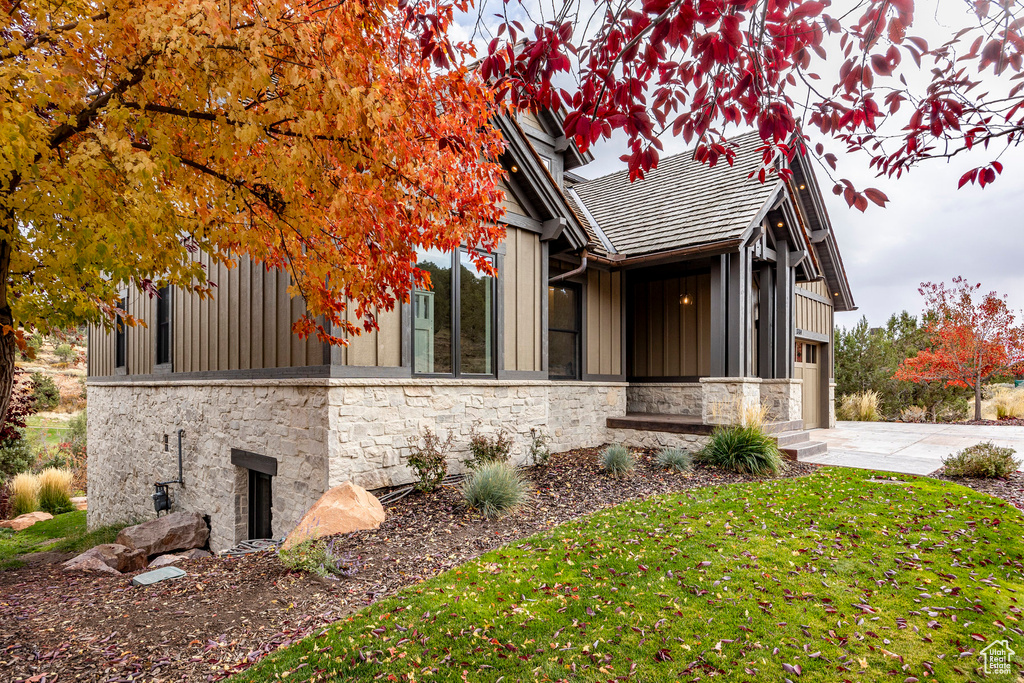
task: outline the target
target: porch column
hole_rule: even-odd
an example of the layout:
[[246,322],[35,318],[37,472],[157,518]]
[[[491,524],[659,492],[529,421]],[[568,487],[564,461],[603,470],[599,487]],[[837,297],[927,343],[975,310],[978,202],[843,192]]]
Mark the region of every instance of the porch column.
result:
[[726,377],[726,348],[727,344],[726,325],[726,301],[728,268],[729,264],[726,254],[712,259],[710,278],[711,282],[710,305],[710,377]]
[[771,379],[776,377],[774,365],[775,349],[775,335],[774,330],[775,324],[774,297],[775,293],[774,272],[770,263],[761,263],[759,271],[759,313],[758,346],[758,376],[764,379]]
[[775,331],[775,378],[791,378],[793,374],[793,359],[795,340],[795,333],[793,311],[793,299],[795,284],[795,273],[791,265],[792,258],[789,251],[788,244],[785,240],[779,240],[776,244],[777,259],[775,277],[776,282]]
[[743,249],[728,256],[729,269],[728,273],[727,316],[726,377],[745,377],[749,375],[750,361],[750,343],[752,319],[751,312],[750,254],[748,250]]

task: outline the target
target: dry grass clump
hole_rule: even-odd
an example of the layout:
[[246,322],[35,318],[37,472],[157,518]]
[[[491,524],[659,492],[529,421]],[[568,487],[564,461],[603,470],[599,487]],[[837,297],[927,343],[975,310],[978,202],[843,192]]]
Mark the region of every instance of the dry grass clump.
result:
[[11,510],[14,517],[34,511],[39,508],[39,493],[40,485],[39,478],[32,473],[24,472],[13,477],[9,485]]
[[926,409],[920,406],[912,405],[902,410],[900,419],[904,422],[909,423],[922,423],[927,421],[928,414]]
[[46,468],[38,475],[39,489],[39,507],[44,511],[54,515],[70,511],[74,509],[71,499],[74,474],[70,469]]
[[1019,418],[1024,418],[1024,390],[1005,388],[1007,387],[1000,387],[994,393],[991,404],[995,410],[996,415],[996,419]]
[[75,413],[86,408],[86,400],[85,387],[81,377],[68,374],[56,374],[52,376],[59,393],[59,402],[55,412]]
[[843,396],[837,408],[837,419],[847,421],[879,421],[881,417],[878,409],[879,397],[877,392],[869,390],[864,392],[851,394]]

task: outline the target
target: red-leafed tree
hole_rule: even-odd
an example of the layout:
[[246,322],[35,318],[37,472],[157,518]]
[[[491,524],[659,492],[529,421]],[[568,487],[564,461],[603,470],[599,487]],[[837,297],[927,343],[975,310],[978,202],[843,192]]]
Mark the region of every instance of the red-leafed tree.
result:
[[960,276],[953,279],[951,288],[943,284],[923,283],[919,291],[925,297],[927,328],[932,345],[914,357],[905,359],[895,373],[894,378],[915,382],[943,382],[950,386],[973,388],[975,393],[975,420],[981,420],[981,388],[984,381],[996,375],[1011,373],[1024,362],[1024,324],[1017,325],[1014,313],[1008,307],[1005,299],[994,292],[981,295],[980,284],[972,284]]
[[[967,172],[959,183],[990,184],[1003,169],[996,157],[1003,147],[1018,144],[1024,131],[1022,64],[1024,60],[1024,1],[964,0],[961,22],[939,46],[913,34],[915,0],[863,0],[832,3],[827,0],[646,0],[620,3],[573,0],[540,0],[538,8],[504,0],[482,70],[507,91],[510,101],[520,107],[566,106],[565,132],[585,147],[619,129],[628,137],[629,153],[623,156],[634,180],[657,165],[661,135],[667,132],[697,141],[696,158],[710,164],[734,156],[724,137],[730,126],[756,126],[764,142],[764,174],[772,173],[778,153],[793,154],[792,133],[816,129],[850,153],[865,153],[879,175],[898,176],[922,161],[982,148],[988,151],[983,164]],[[858,190],[850,181],[836,178],[833,191],[862,212],[870,201],[883,206],[888,199],[877,189]],[[817,144],[814,152],[835,171],[836,157]],[[482,6],[480,29],[486,33],[492,13]],[[829,61],[827,51],[839,49],[842,58]],[[797,144],[807,147],[808,136],[799,136]],[[533,22],[514,20],[525,13]],[[578,88],[559,87],[574,80]]]

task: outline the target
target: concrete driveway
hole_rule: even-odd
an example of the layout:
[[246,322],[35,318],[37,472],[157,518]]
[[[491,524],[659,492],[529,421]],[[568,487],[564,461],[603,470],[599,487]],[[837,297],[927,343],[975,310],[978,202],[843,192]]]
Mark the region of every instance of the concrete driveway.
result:
[[827,442],[829,453],[805,458],[806,462],[925,475],[941,467],[943,458],[964,448],[985,441],[990,441],[997,445],[1015,448],[1018,457],[1024,458],[1024,427],[1012,426],[982,426],[951,424],[917,424],[874,422],[838,422],[836,428],[812,430],[810,440]]

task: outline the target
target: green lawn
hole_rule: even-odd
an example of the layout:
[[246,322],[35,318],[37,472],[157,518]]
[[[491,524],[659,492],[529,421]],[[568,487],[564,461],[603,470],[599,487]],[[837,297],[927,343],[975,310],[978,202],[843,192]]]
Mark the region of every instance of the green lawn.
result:
[[1024,517],[1012,506],[962,487],[921,477],[904,484],[869,482],[870,472],[828,469],[807,478],[704,489],[622,505],[493,552],[381,602],[331,627],[326,634],[286,647],[233,681],[377,680],[423,681],[622,680],[835,681],[981,680],[981,662],[974,654],[995,640],[1008,638],[1012,649],[1024,654],[1024,637],[1019,635],[1020,601],[1024,601]]
[[76,511],[56,516],[52,519],[37,523],[25,530],[17,532],[7,529],[0,529],[0,570],[17,568],[25,564],[15,556],[28,553],[48,551],[79,553],[96,545],[113,542],[122,526],[103,527],[88,533],[86,526],[86,511]]
[[53,447],[59,445],[69,432],[67,419],[44,416],[38,414],[29,416],[26,421],[26,437],[35,449]]

